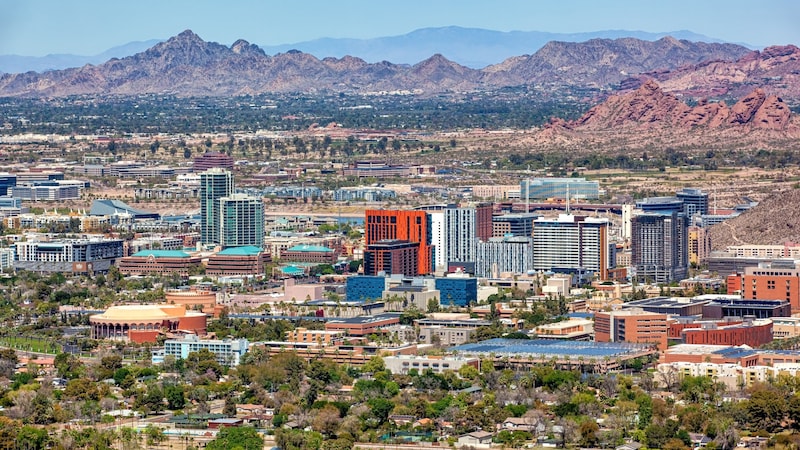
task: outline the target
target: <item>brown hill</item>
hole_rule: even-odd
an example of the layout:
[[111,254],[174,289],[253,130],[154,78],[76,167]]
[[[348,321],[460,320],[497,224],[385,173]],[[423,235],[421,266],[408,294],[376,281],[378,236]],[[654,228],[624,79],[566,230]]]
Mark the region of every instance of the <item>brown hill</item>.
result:
[[761,89],[756,89],[729,108],[724,102],[712,103],[704,101],[693,107],[679,100],[675,95],[665,92],[654,80],[648,80],[634,91],[609,97],[606,101],[592,108],[579,119],[565,126],[577,130],[603,130],[625,128],[649,129],[656,128],[678,128],[689,129],[701,126],[708,128],[726,128],[780,130],[786,129],[790,120],[790,110],[779,97],[767,94]]
[[714,226],[710,230],[711,243],[714,250],[724,250],[727,246],[745,244],[768,245],[778,245],[788,242],[800,242],[800,222],[797,218],[796,212],[800,207],[800,190],[795,189],[784,191],[776,192],[762,201],[755,207],[735,218]]

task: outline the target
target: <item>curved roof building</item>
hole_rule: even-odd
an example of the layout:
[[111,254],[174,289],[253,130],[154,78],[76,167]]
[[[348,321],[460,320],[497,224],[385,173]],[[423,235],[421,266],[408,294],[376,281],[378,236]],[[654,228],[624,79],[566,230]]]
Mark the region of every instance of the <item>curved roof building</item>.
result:
[[144,305],[119,305],[109,307],[104,313],[90,316],[91,336],[96,339],[130,340],[137,343],[156,342],[156,338],[159,334],[169,332],[186,331],[201,335],[206,333],[207,317],[203,312],[187,311],[186,305],[151,304]]

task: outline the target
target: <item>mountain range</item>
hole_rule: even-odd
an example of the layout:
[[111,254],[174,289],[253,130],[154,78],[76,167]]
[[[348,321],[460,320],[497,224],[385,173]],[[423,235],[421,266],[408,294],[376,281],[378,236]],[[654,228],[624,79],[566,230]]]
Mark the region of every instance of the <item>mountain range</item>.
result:
[[58,70],[92,64],[96,65],[107,61],[112,58],[123,58],[143,51],[162,41],[158,39],[143,41],[136,41],[111,48],[101,53],[94,55],[54,54],[39,57],[18,55],[0,55],[0,72],[11,73],[19,73],[31,71],[42,72],[49,70]]
[[[144,93],[163,93],[184,96],[220,96],[254,94],[273,92],[342,92],[413,91],[424,94],[525,85],[548,86],[554,89],[564,86],[601,89],[613,88],[627,80],[627,84],[636,88],[640,74],[681,74],[685,67],[705,67],[711,60],[719,72],[737,62],[774,60],[772,76],[781,72],[776,67],[793,64],[796,47],[776,52],[770,48],[758,53],[736,44],[694,42],[665,37],[653,42],[633,38],[609,39],[593,39],[583,43],[549,42],[532,55],[517,56],[479,70],[460,65],[438,54],[410,66],[388,62],[370,63],[352,56],[319,59],[312,55],[295,50],[271,56],[255,45],[241,39],[229,47],[204,40],[187,30],[142,52],[121,59],[113,58],[105,63],[42,73],[3,74],[0,78],[0,96],[63,96],[79,94],[109,94],[132,95]],[[754,71],[760,78],[751,82],[762,84],[762,72]],[[750,82],[745,73],[737,83]]]
[[[419,29],[403,35],[366,39],[322,38],[309,41],[276,45],[261,45],[262,50],[269,55],[296,50],[312,54],[319,58],[353,56],[371,63],[391,61],[397,64],[413,64],[423,60],[434,54],[441,54],[462,65],[476,69],[499,63],[510,57],[534,53],[549,41],[581,42],[593,39],[615,39],[627,37],[653,41],[669,36],[689,41],[722,43],[722,41],[685,30],[660,33],[622,30],[607,30],[579,33],[552,33],[536,31],[515,31],[505,32],[483,29],[451,26]],[[96,55],[53,54],[39,57],[14,55],[0,55],[0,72],[10,73],[37,72],[100,64],[113,57],[121,58],[141,52],[164,40],[153,40],[133,42],[113,48]]]
[[699,42],[722,43],[722,41],[685,30],[658,33],[624,30],[607,30],[578,33],[553,33],[537,31],[515,31],[505,32],[475,28],[451,27],[423,28],[403,35],[365,39],[343,39],[325,38],[296,43],[260,47],[268,54],[275,54],[295,49],[321,57],[335,57],[354,56],[371,63],[387,60],[399,64],[414,64],[434,54],[441,54],[450,60],[471,68],[478,69],[495,64],[514,56],[533,54],[550,41],[573,42],[582,42],[593,39],[616,39],[629,37],[653,42],[669,35],[677,39]]

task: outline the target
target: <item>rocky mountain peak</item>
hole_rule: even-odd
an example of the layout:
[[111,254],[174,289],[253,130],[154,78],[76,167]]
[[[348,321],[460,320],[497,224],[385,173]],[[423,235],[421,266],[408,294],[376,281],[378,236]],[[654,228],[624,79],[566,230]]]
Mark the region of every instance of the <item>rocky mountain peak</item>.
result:
[[265,55],[264,51],[256,45],[252,44],[245,40],[239,39],[233,43],[231,47],[231,51],[236,54],[246,55],[249,54]]

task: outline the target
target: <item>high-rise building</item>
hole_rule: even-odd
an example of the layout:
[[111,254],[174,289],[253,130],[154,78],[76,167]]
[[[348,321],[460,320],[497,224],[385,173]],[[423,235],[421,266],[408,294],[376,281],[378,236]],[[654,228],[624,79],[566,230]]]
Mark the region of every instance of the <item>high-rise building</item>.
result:
[[648,213],[650,212],[655,213],[684,212],[684,204],[683,200],[673,196],[673,197],[665,196],[667,197],[654,197],[644,198],[636,201],[636,209]]
[[443,251],[444,247],[444,212],[441,210],[437,211],[429,211],[428,215],[431,226],[431,243],[434,250],[433,262],[435,270],[442,270],[446,269],[447,262]]
[[708,214],[709,204],[708,205],[709,199],[708,193],[696,188],[684,188],[676,193],[676,197],[682,200],[686,217],[690,219],[696,215],[701,215]]
[[533,237],[533,230],[534,220],[541,216],[533,213],[520,213],[518,214],[506,214],[492,217],[493,229],[493,237],[500,238],[510,235],[517,237]]
[[533,250],[533,269],[539,271],[564,271],[573,273],[584,274],[591,272],[596,274],[602,279],[607,279],[610,265],[608,237],[608,219],[561,214],[557,219],[538,218],[534,223]]
[[447,263],[454,262],[476,262],[477,241],[486,241],[492,237],[492,204],[481,204],[474,207],[449,208],[444,210],[444,217],[443,234],[445,259]]
[[710,237],[706,229],[698,226],[690,226],[688,229],[687,239],[688,239],[687,245],[689,254],[689,263],[692,264],[699,265],[703,263],[711,252],[711,246]]
[[220,207],[220,227],[219,244],[224,247],[252,246],[263,247],[264,239],[264,223],[263,204],[262,199],[244,194],[233,194],[219,199]]
[[621,235],[622,239],[628,240],[631,239],[632,232],[631,223],[634,209],[634,205],[628,204],[623,204],[622,207],[622,218]]
[[687,221],[683,212],[674,211],[668,212],[640,212],[634,215],[632,222],[632,238],[631,242],[632,258],[632,264],[635,268],[637,280],[650,281],[658,283],[666,283],[680,280],[686,277],[688,270],[688,254]]
[[497,278],[502,273],[524,274],[533,268],[533,239],[529,237],[508,236],[501,238],[492,238],[487,241],[477,242],[477,255],[475,269],[475,276],[491,278]]
[[400,274],[407,276],[413,276],[418,275],[420,271],[418,267],[419,261],[419,252],[420,244],[417,242],[410,242],[406,240],[396,240],[388,239],[375,242],[367,246],[364,253],[364,274],[374,276],[382,272],[389,275]]
[[400,240],[419,244],[418,250],[417,275],[429,274],[433,269],[434,248],[431,244],[431,223],[428,213],[424,211],[388,210],[366,210],[365,215],[365,244],[367,248],[365,252],[365,264],[370,245],[387,240]]
[[200,174],[200,198],[201,220],[201,242],[209,244],[219,244],[220,240],[221,228],[220,199],[229,196],[234,193],[234,180],[233,175],[230,171],[220,168],[212,168]]

